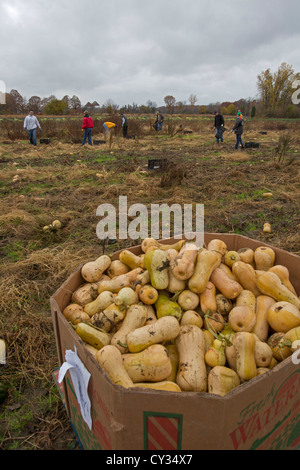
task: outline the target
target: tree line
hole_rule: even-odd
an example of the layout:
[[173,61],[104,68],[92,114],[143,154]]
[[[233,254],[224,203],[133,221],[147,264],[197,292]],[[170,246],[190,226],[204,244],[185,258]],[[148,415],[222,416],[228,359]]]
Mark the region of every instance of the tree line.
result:
[[34,95],[27,100],[15,88],[5,95],[5,99],[0,101],[5,104],[0,104],[0,114],[4,115],[13,114],[23,114],[32,109],[35,114],[56,115],[81,115],[84,109],[95,114],[107,113],[111,115],[121,112],[132,114],[145,114],[154,113],[158,110],[164,113],[173,114],[210,114],[216,109],[224,115],[234,115],[238,109],[241,109],[244,115],[253,117],[257,115],[271,117],[300,118],[300,111],[298,103],[293,102],[292,97],[294,92],[295,85],[300,79],[300,73],[295,73],[292,66],[286,63],[282,63],[276,72],[272,73],[270,69],[261,72],[257,77],[257,88],[258,94],[257,98],[240,99],[234,102],[217,102],[206,105],[198,104],[197,94],[191,94],[186,101],[179,101],[171,94],[164,97],[164,106],[158,107],[155,102],[148,100],[146,104],[140,105],[133,103],[121,107],[109,98],[101,107],[97,101],[90,102],[83,104],[76,95],[71,96],[65,95],[61,100],[53,95],[43,98]]

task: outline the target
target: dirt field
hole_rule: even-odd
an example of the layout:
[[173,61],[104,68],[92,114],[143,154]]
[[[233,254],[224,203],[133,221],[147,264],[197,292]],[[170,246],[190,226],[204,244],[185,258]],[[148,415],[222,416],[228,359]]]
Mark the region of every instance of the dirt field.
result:
[[[128,196],[128,204],[141,203],[149,207],[153,203],[205,204],[205,232],[228,232],[246,235],[300,255],[300,122],[255,121],[250,123],[243,138],[245,142],[259,142],[259,148],[234,151],[235,136],[225,132],[225,143],[216,145],[211,122],[189,133],[161,134],[150,133],[135,139],[125,139],[117,135],[110,150],[106,144],[90,147],[53,141],[48,145],[38,145],[35,149],[26,141],[0,142],[1,199],[0,214],[0,337],[7,342],[7,364],[0,367],[0,381],[6,385],[8,392],[0,407],[0,449],[47,450],[79,448],[50,373],[57,365],[55,344],[50,314],[49,298],[74,269],[82,262],[99,256],[104,251],[108,253],[136,243],[129,240],[106,246],[96,237],[96,226],[99,220],[95,211],[100,204],[109,203],[118,208],[118,196]],[[166,169],[148,170],[148,159],[163,159],[169,161]],[[43,227],[57,219],[61,221],[63,227],[56,231],[43,231]],[[288,139],[289,147],[278,154],[279,137]],[[272,232],[266,235],[262,230],[265,222],[271,223]],[[272,193],[272,198],[264,198],[263,193]]]

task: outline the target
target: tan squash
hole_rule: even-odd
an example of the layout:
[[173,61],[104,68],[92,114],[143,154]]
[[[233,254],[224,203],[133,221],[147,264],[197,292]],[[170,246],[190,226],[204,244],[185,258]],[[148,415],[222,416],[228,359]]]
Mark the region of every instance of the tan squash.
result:
[[214,312],[210,313],[206,312],[204,319],[203,325],[205,329],[207,329],[211,330],[215,333],[221,332],[222,331],[224,327],[226,322],[222,315],[218,312]]
[[290,280],[290,275],[289,271],[287,267],[282,265],[275,265],[270,268],[269,271],[274,273],[278,276],[281,281],[293,294],[297,295],[296,291]]
[[74,311],[70,317],[70,319],[69,321],[74,325],[76,325],[80,323],[90,323],[91,320],[89,315],[83,311],[77,310],[78,311]]
[[125,249],[124,251],[123,249],[119,255],[119,260],[130,268],[131,270],[137,268],[144,268],[144,255],[137,255],[130,251]]
[[130,270],[129,266],[128,266],[122,262],[118,259],[116,260],[112,260],[110,265],[106,272],[107,272],[107,275],[111,278],[116,277],[116,276],[128,273]]
[[147,318],[145,323],[146,324],[144,325],[151,324],[157,321],[157,318],[155,310],[152,305],[145,305],[147,310]]
[[123,364],[129,376],[134,383],[139,382],[157,382],[165,380],[169,377],[172,371],[172,364],[167,349],[163,345],[155,344],[138,353],[122,354]]
[[204,249],[201,249],[197,256],[196,264],[194,273],[188,281],[188,288],[193,292],[200,294],[204,291],[210,278],[212,273],[220,264],[220,256],[218,252]]
[[254,268],[248,263],[241,261],[235,262],[232,267],[232,270],[238,281],[243,287],[244,289],[252,291],[256,297],[262,293],[257,286],[257,277]]
[[174,382],[170,381],[160,381],[162,382],[157,382],[151,383],[147,382],[141,383],[135,383],[134,386],[137,387],[148,388],[161,391],[172,392],[181,392],[181,390],[179,386]]
[[108,280],[106,279],[98,283],[98,295],[104,291],[110,291],[114,293],[118,293],[123,287],[133,287],[139,275],[143,273],[142,268],[135,268],[127,273],[120,275]]
[[278,276],[274,272],[268,271],[257,277],[257,285],[259,289],[262,294],[267,295],[273,298],[278,301],[285,301],[289,302],[294,305],[300,310],[300,299],[284,285]]
[[271,268],[274,264],[275,260],[275,254],[274,250],[270,247],[265,246],[261,246],[261,247],[256,248],[254,252],[254,261],[256,269],[266,271]]
[[199,305],[200,300],[199,299],[199,295],[193,292],[188,289],[185,289],[179,294],[177,302],[182,309],[184,311],[191,310],[195,310]]
[[94,301],[90,302],[84,306],[84,310],[89,316],[93,316],[95,314],[104,310],[110,305],[114,303],[114,294],[109,291],[105,291],[100,294],[97,297]]
[[293,352],[300,348],[300,326],[290,329],[285,335],[285,340],[290,342],[292,352]]
[[256,322],[253,329],[253,333],[254,333],[259,337],[261,341],[267,341],[269,334],[269,330],[270,328],[268,320],[268,310],[275,302],[274,298],[264,295],[260,295],[256,297]]
[[123,287],[117,294],[114,298],[114,303],[121,308],[125,308],[126,309],[130,307],[130,306],[138,303],[139,301],[139,297],[136,291],[131,287]]
[[252,332],[256,322],[256,317],[255,312],[249,306],[245,305],[238,305],[233,307],[228,316],[228,321],[233,330],[237,332]]
[[270,364],[273,356],[273,352],[271,348],[267,343],[268,342],[261,341],[257,335],[253,333],[255,340],[256,340],[254,353],[256,365],[258,367],[269,367]]
[[[172,293],[176,293],[182,291],[186,288],[186,281],[184,280],[177,279],[174,275],[171,267],[169,267],[168,270],[169,283],[167,288],[168,292]],[[170,261],[170,266],[173,265],[174,262],[178,255],[178,251],[175,249],[168,249],[167,252],[168,257]]]
[[230,368],[231,369],[235,371],[236,371],[237,366],[236,365],[236,351],[234,345],[232,344],[231,346],[227,345],[226,344],[225,350],[225,354],[227,363]]
[[119,323],[124,319],[126,313],[126,309],[122,309],[114,304],[110,304],[104,311],[99,312],[95,314],[91,318],[91,324],[104,331],[109,332]]
[[233,307],[233,305],[232,300],[226,298],[223,294],[219,293],[217,294],[216,295],[216,302],[217,308],[216,310],[225,318],[227,318],[230,311]]
[[225,347],[226,346],[225,342],[218,339],[214,339],[213,343],[205,353],[205,361],[207,365],[211,367],[220,366],[225,366],[226,362]]
[[222,262],[221,261],[219,268],[223,270],[227,275],[228,277],[234,281],[238,282],[238,281],[237,277],[233,274],[232,269],[224,263]]
[[74,328],[79,337],[85,342],[89,344],[97,349],[100,349],[109,344],[111,337],[107,332],[101,331],[95,328],[91,324],[83,323],[78,323]]
[[205,343],[205,352],[207,351],[212,344],[215,338],[215,337],[212,333],[212,332],[206,329],[202,329],[203,335],[204,333]]
[[198,253],[198,248],[196,244],[187,242],[188,243],[184,244],[177,257],[172,261],[170,266],[173,274],[175,278],[179,280],[184,281],[188,279],[193,275],[195,268],[195,263]]
[[179,356],[178,372],[176,378],[176,382],[182,391],[190,391],[207,392],[207,377],[206,366],[204,358],[205,352],[205,339],[202,330],[193,325],[185,325],[180,327],[180,332],[175,341]]
[[226,253],[227,251],[227,246],[225,242],[223,240],[219,239],[213,239],[208,242],[207,247],[208,250],[217,252],[220,256],[221,259]]
[[230,268],[231,268],[235,261],[240,261],[240,256],[238,252],[234,250],[229,250],[231,251],[227,251],[224,256],[224,261],[225,265],[226,265]]
[[221,293],[227,298],[232,300],[236,298],[241,292],[243,288],[241,284],[229,278],[225,272],[225,271],[217,267],[215,268],[210,277],[210,280]]
[[118,348],[122,354],[126,353],[128,351],[127,342],[127,335],[134,330],[141,327],[145,325],[147,318],[148,313],[145,305],[139,304],[129,306],[121,326],[118,330],[112,337],[110,345],[111,344]]
[[235,349],[236,357],[236,371],[242,382],[243,381],[247,381],[251,379],[256,376],[257,372],[257,368],[255,360],[255,347],[256,341],[254,337],[251,333],[247,332],[238,332],[233,336],[232,341]]
[[203,324],[203,320],[200,314],[197,312],[193,310],[188,310],[184,312],[180,321],[180,324],[181,326],[186,325],[194,325],[200,328],[202,328]]
[[243,248],[238,249],[238,253],[240,257],[240,261],[242,261],[251,265],[254,267],[254,252],[251,248],[247,247],[243,247]]
[[83,307],[75,303],[70,303],[72,304],[66,305],[68,306],[64,308],[62,314],[63,312],[64,317],[69,321],[71,321],[71,318],[74,313],[74,312],[81,311],[81,312],[83,311]]
[[173,316],[164,316],[159,319],[153,324],[143,326],[134,330],[127,335],[127,344],[129,352],[138,352],[153,344],[161,343],[167,341],[175,339],[178,335],[180,330],[180,326],[178,320]]
[[269,307],[267,314],[269,324],[272,329],[277,332],[282,332],[286,333],[291,329],[300,326],[300,310],[294,305],[289,302],[285,301],[276,302]]
[[138,292],[139,300],[145,304],[148,305],[154,305],[159,295],[157,290],[150,284],[146,284],[140,288]]
[[168,352],[169,357],[171,361],[172,367],[171,373],[169,375],[165,380],[175,382],[178,368],[179,359],[179,355],[174,341],[170,342],[165,343],[165,346]]
[[236,299],[236,306],[245,305],[249,307],[254,313],[256,309],[256,299],[255,295],[250,291],[245,289],[244,288]]
[[94,261],[91,261],[84,264],[81,269],[81,273],[83,278],[88,282],[93,283],[99,280],[104,272],[108,269],[111,263],[111,259],[108,255],[103,255],[99,257]]
[[237,373],[233,370],[228,367],[222,366],[216,366],[211,369],[208,375],[208,392],[214,394],[218,395],[222,397],[229,393],[233,389],[240,385],[240,379]]
[[134,387],[134,384],[130,378],[123,364],[122,355],[120,351],[114,345],[108,345],[99,350],[96,355],[96,359],[100,366],[105,372],[113,383],[117,385],[120,385],[125,388],[129,388]]
[[203,292],[199,294],[201,311],[205,314],[205,313],[210,312],[212,313],[217,311],[216,289],[215,285],[210,281],[208,281],[206,286]]
[[93,301],[97,298],[98,292],[98,285],[95,283],[85,283],[77,288],[73,293],[71,298],[71,302],[79,305],[83,307],[87,304]]
[[159,249],[152,251],[147,251],[144,258],[144,264],[146,268],[150,275],[150,282],[153,287],[158,290],[162,290],[167,288],[169,283],[168,269],[170,262],[166,251]]

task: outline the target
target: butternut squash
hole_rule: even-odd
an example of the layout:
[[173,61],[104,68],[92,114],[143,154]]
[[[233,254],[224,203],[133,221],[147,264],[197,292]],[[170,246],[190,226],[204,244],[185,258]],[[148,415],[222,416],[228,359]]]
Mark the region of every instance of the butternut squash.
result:
[[227,251],[227,246],[225,242],[223,240],[219,239],[213,239],[209,241],[207,245],[207,249],[211,251],[215,251],[215,252],[219,253],[221,259],[226,253]]
[[195,263],[197,256],[198,252],[198,248],[196,244],[192,243],[186,243],[182,248],[179,253],[177,257],[172,262],[170,266],[173,274],[178,280],[184,281],[188,279],[193,275],[195,268]]
[[198,252],[194,273],[188,281],[188,288],[193,292],[200,294],[204,291],[210,278],[212,273],[220,264],[220,254],[215,251],[211,251],[203,248]]
[[229,313],[233,306],[233,304],[231,300],[226,298],[223,294],[219,293],[217,294],[216,295],[216,306],[217,306],[216,310],[225,318],[227,318]]
[[96,359],[100,366],[105,372],[113,383],[117,385],[120,385],[125,388],[129,388],[134,387],[134,384],[130,378],[123,364],[122,355],[120,351],[115,346],[111,345],[107,345],[98,351],[96,355]]
[[182,309],[184,311],[191,310],[195,310],[198,306],[200,301],[199,299],[199,295],[189,290],[190,289],[185,289],[179,294],[177,302]]
[[136,387],[140,387],[153,389],[161,391],[174,392],[181,392],[181,390],[179,386],[175,383],[171,381],[165,381],[167,380],[164,381],[151,383],[149,382],[139,383],[135,383],[134,386]]
[[258,367],[268,367],[270,364],[273,356],[273,352],[270,346],[265,342],[260,340],[258,336],[257,335],[252,333],[254,336],[255,340],[256,340],[254,353],[256,365]]
[[253,333],[254,333],[259,337],[261,341],[267,341],[269,334],[269,328],[270,330],[268,319],[268,310],[275,302],[274,298],[264,295],[259,295],[256,299],[256,322],[253,329]]
[[97,349],[100,349],[109,344],[111,337],[107,332],[101,331],[89,324],[83,323],[79,323],[74,327],[76,332],[83,341],[89,344]]
[[265,246],[261,246],[261,247],[256,248],[254,252],[254,262],[257,270],[261,270],[266,271],[271,268],[274,264],[275,258],[275,254],[274,250],[270,247]]
[[273,353],[273,357],[279,362],[280,362],[287,358],[291,355],[293,351],[292,351],[290,343],[285,339],[285,333],[281,332],[276,332],[271,335],[268,339],[267,343],[271,348]]
[[214,312],[210,313],[206,312],[204,316],[204,320],[203,324],[205,329],[207,329],[211,330],[215,333],[217,333],[222,331],[224,327],[226,322],[225,321],[221,314],[217,312]]
[[178,322],[181,318],[182,314],[182,310],[179,304],[178,303],[173,301],[165,295],[163,294],[159,294],[156,302],[155,303],[156,315],[158,319],[159,319],[165,316],[173,316],[178,319]]
[[167,349],[163,345],[155,344],[138,353],[122,354],[123,364],[129,376],[134,383],[139,382],[157,382],[167,380],[172,371],[172,364]]
[[257,369],[255,359],[255,345],[256,341],[254,337],[251,333],[243,331],[235,334],[232,339],[233,344],[235,349],[236,357],[236,371],[242,382],[243,381],[247,381],[255,377],[257,373]]
[[168,249],[167,252],[168,257],[170,261],[170,265],[168,269],[168,271],[169,283],[167,288],[168,292],[172,293],[176,293],[184,290],[186,286],[186,281],[184,280],[177,279],[174,275],[172,271],[171,264],[172,266],[174,262],[178,255],[178,251],[175,249]]
[[241,284],[229,278],[225,272],[221,268],[215,268],[210,277],[210,280],[221,293],[227,298],[232,300],[236,298],[241,292],[243,288]]
[[104,272],[109,267],[111,263],[111,259],[108,255],[103,255],[99,257],[94,261],[91,261],[84,264],[81,269],[81,273],[83,278],[88,282],[93,283],[99,280]]
[[130,270],[129,266],[128,266],[122,262],[118,259],[116,260],[112,260],[110,265],[106,272],[107,272],[107,275],[111,278],[115,277],[119,275],[128,273]]
[[179,355],[174,341],[165,343],[165,344],[172,366],[172,370],[168,377],[165,380],[175,382],[178,368],[179,359]]
[[151,345],[154,344],[160,343],[174,339],[178,336],[180,330],[180,326],[178,320],[173,316],[165,316],[160,318],[154,323],[149,325],[145,325],[141,327],[134,330],[127,335],[127,344],[129,352],[137,352],[141,351]]
[[138,294],[140,301],[147,305],[154,305],[157,300],[159,295],[157,289],[155,289],[151,284],[147,284],[143,286],[142,286],[138,293]]
[[148,251],[145,255],[144,259],[144,263],[145,267],[149,273],[150,277],[150,283],[155,289],[162,290],[167,288],[169,283],[168,269],[170,262],[166,251],[159,249],[152,251]]
[[205,339],[202,330],[193,325],[185,325],[180,327],[180,331],[175,341],[179,356],[178,372],[176,378],[176,382],[182,391],[188,391],[207,392],[207,377],[206,366],[204,357],[205,353]]
[[85,283],[77,288],[73,293],[71,298],[71,302],[79,305],[83,307],[87,304],[95,300],[98,294],[98,287],[96,283]]
[[77,325],[79,323],[90,323],[90,319],[91,320],[89,315],[83,311],[77,310],[72,313],[69,320],[73,325]]
[[119,260],[126,265],[131,269],[140,268],[144,268],[144,255],[139,256],[130,251],[125,249],[124,251],[123,249],[119,255]]
[[122,309],[114,304],[111,304],[104,310],[93,315],[90,320],[91,324],[104,331],[109,332],[120,322],[124,319],[126,313],[126,309]]
[[278,276],[281,281],[293,294],[297,295],[296,291],[290,280],[290,276],[288,268],[282,265],[275,265],[270,268],[269,271],[274,273]]
[[125,353],[129,350],[126,343],[127,339],[127,335],[132,331],[145,325],[147,318],[147,309],[144,305],[140,304],[136,304],[129,307],[124,318],[121,326],[118,330],[112,337],[110,344],[111,344],[118,348],[123,355]]
[[300,326],[300,313],[299,308],[289,302],[285,301],[276,302],[269,307],[267,314],[269,324],[274,331],[287,333],[291,329]]
[[257,283],[257,277],[254,268],[248,263],[242,261],[238,261],[233,264],[232,269],[233,273],[237,278],[239,283],[242,285],[244,289],[252,291],[256,297],[262,293],[258,288]]
[[227,394],[233,389],[240,385],[240,379],[237,373],[233,370],[228,367],[222,366],[214,366],[210,371],[208,375],[208,392],[214,394],[221,396],[225,396]]
[[254,252],[251,248],[247,247],[243,247],[243,248],[238,249],[238,253],[240,258],[240,261],[242,261],[253,266],[251,267],[254,267]]
[[199,294],[200,304],[201,311],[205,314],[205,313],[210,312],[212,313],[217,311],[216,289],[215,285],[210,281],[209,280],[203,292]]
[[269,296],[273,298],[278,301],[285,301],[289,302],[294,305],[300,310],[300,299],[291,291],[285,286],[275,272],[268,271],[257,277],[257,285],[261,293]]
[[256,317],[255,313],[249,306],[245,305],[237,305],[233,307],[228,316],[228,320],[230,325],[234,331],[239,332],[251,332],[255,325],[256,321]]
[[240,256],[238,252],[234,250],[229,250],[231,251],[227,251],[224,256],[224,261],[225,265],[227,265],[230,269],[234,263],[235,262],[240,260]]
[[293,352],[300,348],[300,326],[290,329],[285,335],[285,340],[290,342],[292,352]]
[[225,366],[226,362],[225,347],[226,346],[225,342],[218,339],[215,339],[212,344],[209,348],[205,353],[205,361],[207,365],[211,367],[220,366]]
[[119,275],[113,278],[108,280],[106,279],[98,283],[98,295],[104,291],[110,291],[114,293],[118,293],[123,287],[133,287],[139,275],[143,273],[143,268],[135,268],[127,273]]
[[83,307],[75,303],[70,303],[72,304],[66,305],[68,306],[64,308],[62,314],[63,312],[64,317],[69,321],[71,321],[71,318],[74,313],[74,312],[81,311],[81,312],[83,311]]
[[110,305],[114,303],[114,296],[112,292],[108,291],[105,291],[100,294],[97,297],[94,301],[90,302],[84,306],[84,311],[90,316],[92,316],[97,313],[104,310],[105,309]]
[[245,305],[249,307],[253,312],[255,312],[256,306],[256,299],[254,295],[251,291],[245,289],[244,288],[236,299],[236,306]]
[[238,282],[237,278],[236,277],[233,273],[231,268],[224,263],[222,261],[219,266],[219,268],[223,270],[227,275],[229,278],[237,282]]
[[157,321],[156,313],[155,310],[152,305],[145,305],[147,310],[147,318],[145,324],[151,324]]
[[188,310],[184,312],[181,318],[180,323],[181,326],[186,325],[194,325],[200,327],[198,328],[202,328],[203,324],[203,320],[200,314],[197,312],[193,310]]
[[138,303],[139,301],[139,297],[136,291],[131,287],[123,287],[117,294],[114,298],[114,303],[121,308],[125,308],[126,309],[130,307],[130,306]]

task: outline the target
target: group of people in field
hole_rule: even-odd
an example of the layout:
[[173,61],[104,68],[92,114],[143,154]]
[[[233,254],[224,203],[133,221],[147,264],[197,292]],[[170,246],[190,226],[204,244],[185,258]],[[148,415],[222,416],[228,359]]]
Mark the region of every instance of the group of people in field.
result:
[[[42,130],[38,120],[31,110],[25,118],[24,123],[24,131],[27,130],[30,143],[35,146],[37,145],[37,129]],[[94,125],[93,120],[86,110],[84,114],[82,126],[82,130],[84,133],[82,143],[82,147],[87,141],[89,145],[93,145],[92,140],[92,133]],[[244,144],[242,140],[242,137],[244,125],[244,121],[243,116],[240,110],[238,110],[236,119],[233,127],[230,132],[235,132],[236,140],[235,149],[238,149],[239,145],[244,149]],[[224,142],[225,123],[223,115],[216,110],[214,113],[214,124],[216,141],[217,143]],[[111,144],[112,133],[112,129],[117,128],[117,124],[113,122],[107,121],[103,123],[103,126],[106,137],[109,138]],[[156,112],[156,121],[153,125],[154,129],[158,132],[163,130],[164,117],[160,112]],[[128,124],[128,120],[125,114],[121,113],[121,125],[124,138],[127,138]]]

